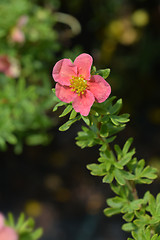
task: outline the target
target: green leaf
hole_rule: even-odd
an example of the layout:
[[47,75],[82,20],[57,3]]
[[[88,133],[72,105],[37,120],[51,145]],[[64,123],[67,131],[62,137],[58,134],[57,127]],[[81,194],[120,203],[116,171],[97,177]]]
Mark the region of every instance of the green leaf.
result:
[[108,208],[104,209],[104,214],[108,217],[115,215],[120,213],[122,211],[118,208]]
[[120,145],[115,144],[114,147],[115,150],[117,155],[117,158],[119,161],[122,156],[122,152],[120,147],[118,146]]
[[145,226],[145,225],[149,225],[151,220],[151,217],[149,215],[145,214],[145,215],[142,216],[141,214],[141,217],[138,219],[134,220],[134,224],[138,227],[141,228]]
[[141,173],[145,165],[145,163],[144,159],[141,159],[138,163],[135,170],[135,174],[136,176],[140,176]]
[[152,216],[156,215],[156,201],[153,195],[151,193],[149,196],[149,204],[147,208],[148,209],[146,210],[150,212]]
[[100,164],[96,164],[95,163],[87,165],[87,169],[91,170],[91,174],[93,175],[100,176],[104,176],[106,174],[105,165],[104,163]]
[[127,168],[128,168],[130,172],[134,172],[135,170],[135,168],[137,164],[137,158],[135,157],[131,159],[127,164]]
[[131,222],[133,220],[134,216],[134,212],[130,212],[132,213],[125,213],[127,214],[123,215],[123,219],[127,222]]
[[101,147],[99,149],[100,152],[104,152],[107,148],[107,144],[105,143],[103,143]]
[[64,124],[58,129],[61,131],[65,131],[69,129],[72,124],[79,120],[80,120],[81,117],[79,116],[75,117],[77,118],[71,119]]
[[124,179],[130,180],[134,180],[135,178],[135,176],[129,172],[125,171],[126,170],[121,170],[121,173]]
[[123,154],[125,155],[128,151],[133,141],[133,138],[129,138],[124,145],[124,146],[122,150]]
[[14,227],[15,225],[15,223],[12,213],[9,213],[8,216],[8,221],[7,221],[9,226]]
[[63,102],[59,102],[54,106],[53,110],[54,111],[52,112],[57,111],[58,107],[60,107],[65,105],[68,104]]
[[114,136],[106,138],[105,142],[108,144],[109,143],[113,142],[117,136]]
[[93,130],[92,132],[92,129],[90,129],[84,126],[82,126],[82,129],[83,131],[78,132],[78,136],[76,138],[77,142],[76,143],[79,147],[83,148],[86,147],[90,147],[94,145],[95,143],[96,145],[95,138],[96,140],[96,136]]
[[115,115],[111,115],[110,118],[113,123],[113,124],[118,125],[119,125],[123,123],[125,123],[129,121],[128,116],[129,118],[129,114],[124,114],[119,116]]
[[133,149],[128,153],[124,154],[124,156],[120,159],[119,163],[123,166],[125,166],[132,158],[132,157],[135,153],[135,149]]
[[107,203],[110,207],[115,208],[121,208],[127,200],[122,198],[118,196],[115,196],[117,197],[107,199]]
[[154,234],[156,235],[152,236],[151,240],[156,240],[160,239],[160,235],[158,239],[158,234]]
[[107,160],[105,162],[106,169],[107,173],[110,169],[112,165],[112,162]]
[[126,223],[122,225],[122,230],[130,232],[136,229],[136,227],[134,223]]
[[120,185],[117,186],[113,184],[111,184],[111,187],[112,191],[118,195],[120,195],[121,187]]
[[77,113],[74,109],[71,111],[71,113],[69,119],[74,119],[76,117]]
[[108,69],[102,69],[97,71],[96,74],[100,75],[101,76],[105,79],[109,76],[110,72],[110,71],[109,67]]
[[35,230],[31,235],[34,240],[36,240],[40,238],[42,236],[43,232],[42,228],[38,228],[40,229]]
[[19,230],[19,227],[20,229],[25,219],[24,213],[21,213],[18,219],[18,221],[16,225],[16,229]]
[[159,193],[156,198],[156,215],[160,216],[160,193]]
[[156,169],[149,166],[145,167],[141,174],[142,177],[145,177],[150,179],[154,179],[158,176],[156,174],[157,170]]
[[63,117],[67,115],[73,108],[72,105],[68,105],[64,110],[60,116],[58,117]]
[[92,65],[91,70],[91,75],[95,75],[96,73],[96,67]]
[[17,140],[16,136],[11,133],[9,134],[7,134],[6,139],[7,142],[14,145],[15,144],[16,144],[18,140]]
[[110,110],[110,114],[114,114],[118,113],[122,106],[122,99],[118,99],[120,100],[116,100],[118,101],[112,106]]
[[120,170],[119,169],[115,169],[114,172],[116,181],[121,185],[125,185],[126,182],[122,175]]
[[135,240],[139,240],[139,236],[140,237],[138,233],[139,232],[133,231],[132,232],[132,236],[133,236]]
[[105,183],[111,183],[113,181],[114,177],[113,173],[110,173],[110,172],[104,176],[102,182]]
[[143,178],[141,178],[135,181],[136,184],[150,184],[154,181],[149,179]]
[[81,115],[82,118],[85,123],[89,126],[90,126],[90,119],[87,117]]
[[107,128],[107,124],[103,124],[103,122],[100,129],[100,136],[103,137],[108,137],[109,133],[107,130],[109,130]]

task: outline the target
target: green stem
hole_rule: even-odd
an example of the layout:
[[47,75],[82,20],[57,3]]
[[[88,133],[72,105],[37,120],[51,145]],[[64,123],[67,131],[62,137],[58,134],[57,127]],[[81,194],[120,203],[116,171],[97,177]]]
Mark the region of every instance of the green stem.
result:
[[126,181],[126,183],[128,187],[132,194],[134,200],[135,200],[139,199],[136,187],[135,188],[135,184],[134,181]]

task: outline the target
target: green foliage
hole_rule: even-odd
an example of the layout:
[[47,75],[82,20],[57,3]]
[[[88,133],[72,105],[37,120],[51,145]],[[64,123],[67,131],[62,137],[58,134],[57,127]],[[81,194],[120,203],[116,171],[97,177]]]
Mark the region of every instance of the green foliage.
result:
[[[65,116],[70,113],[70,116],[68,121],[60,127],[60,131],[65,131],[76,121],[81,119],[85,122],[86,126],[82,126],[82,131],[78,132],[77,140],[76,144],[82,148],[87,147],[91,147],[97,144],[100,145],[100,156],[98,159],[98,163],[93,163],[86,166],[91,172],[92,175],[104,177],[102,178],[103,183],[109,183],[113,191],[116,195],[115,197],[107,199],[108,208],[104,209],[104,214],[109,217],[119,213],[123,214],[123,219],[127,222],[121,227],[125,231],[132,231],[134,237],[137,233],[143,236],[144,232],[149,230],[141,230],[147,227],[152,227],[152,228],[160,222],[160,194],[158,194],[156,200],[154,198],[148,191],[143,198],[139,198],[136,189],[136,184],[150,184],[157,177],[155,169],[149,166],[145,166],[145,162],[142,158],[139,162],[135,156],[135,149],[130,147],[133,141],[132,137],[128,139],[122,148],[116,144],[114,146],[114,151],[110,148],[109,143],[115,139],[115,135],[125,127],[125,123],[129,121],[128,114],[119,114],[122,104],[121,98],[114,103],[115,97],[113,97],[100,104],[96,103],[92,106],[91,113],[86,117],[81,116],[73,117],[75,113],[71,104],[59,103],[54,107],[54,111],[60,106],[65,106],[65,108],[60,116],[61,117]],[[157,235],[151,237],[156,239]],[[150,239],[150,236],[145,239]]]
[[[119,132],[123,130],[129,120],[129,114],[124,113],[120,115],[120,111],[122,107],[122,99],[115,101],[115,97],[111,97],[102,103],[95,102],[92,107],[90,113],[87,117],[82,116],[76,113],[71,104],[68,104],[60,102],[54,107],[54,112],[59,106],[64,106],[63,112],[61,113],[60,118],[70,114],[69,120],[60,127],[61,132],[67,130],[75,122],[81,119],[85,122],[85,126],[82,126],[82,131],[79,131],[76,139],[76,143],[80,148],[91,147],[95,145],[99,145],[100,156],[97,163],[88,164],[87,167],[93,176],[102,176],[102,182],[110,184],[111,188],[116,195],[115,197],[110,198],[106,200],[108,207],[104,210],[104,214],[110,218],[112,215],[121,214],[126,223],[121,226],[124,231],[132,232],[132,235],[135,240],[160,240],[159,232],[160,220],[160,194],[157,195],[156,200],[154,197],[149,191],[145,193],[143,197],[139,198],[136,188],[136,184],[151,184],[157,176],[157,170],[150,166],[146,166],[144,159],[138,160],[135,156],[135,148],[130,148],[134,138],[129,138],[122,147],[116,144],[113,146],[114,150],[113,151],[108,143],[113,142]],[[109,73],[109,69],[97,71],[95,67],[93,67],[90,74],[101,74],[102,77],[106,78]],[[130,238],[127,240],[134,240]]]
[[134,232],[136,231],[132,231],[132,232],[133,239],[132,239],[132,238],[128,238],[128,240],[133,240],[134,239],[135,240],[160,240],[160,236],[157,235],[159,234],[153,234],[152,228],[148,227],[146,228],[140,228],[138,231]]
[[[56,22],[53,11],[58,5],[58,0],[51,1],[49,5],[45,5],[45,1],[40,4],[36,1],[20,0],[1,0],[0,5],[1,20],[0,23],[0,61],[2,61],[2,57],[5,57],[5,64],[8,63],[8,69],[0,69],[0,85],[1,89],[0,96],[0,111],[1,115],[0,126],[0,150],[6,150],[8,143],[13,145],[16,153],[22,152],[23,142],[30,145],[47,144],[51,138],[46,131],[55,125],[54,121],[49,118],[47,112],[56,101],[56,98],[50,93],[51,85],[51,70],[56,59],[55,54],[60,48],[57,38],[57,32],[53,29]],[[3,67],[3,62],[1,64]]]
[[105,147],[109,143],[113,141],[116,137],[115,135],[119,132],[124,129],[125,125],[125,123],[129,121],[129,114],[123,114],[118,116],[115,114],[118,114],[122,106],[122,99],[118,100],[114,105],[113,103],[113,99],[114,101],[115,97],[114,97],[107,99],[105,102],[101,103],[94,103],[91,110],[92,112],[92,116],[90,115],[86,118],[82,118],[89,128],[88,129],[84,128],[83,127],[83,132],[79,132],[77,138],[76,137],[77,142],[75,143],[82,148],[86,147],[90,147],[94,145],[99,144]]
[[[71,104],[69,104],[62,102],[58,99],[56,97],[56,101],[59,102],[54,106],[53,111],[53,112],[57,110],[60,107],[65,106],[64,110],[63,111],[60,115],[59,117],[63,117],[69,114],[70,112],[69,120],[61,126],[59,128],[60,131],[64,131],[68,130],[71,126],[72,124],[81,119],[82,116],[80,115],[77,116],[77,113],[73,108]],[[55,97],[55,92],[53,89],[53,91]]]
[[0,110],[1,114],[0,127],[0,148],[4,151],[7,147],[7,143],[15,145],[15,151],[19,153],[22,149],[22,141],[24,141],[28,144],[45,144],[49,141],[46,129],[52,126],[52,122],[47,116],[44,111],[45,111],[50,107],[52,103],[51,99],[44,99],[43,96],[40,100],[37,93],[38,89],[33,85],[27,86],[25,79],[20,79],[16,81],[15,79],[3,79],[6,81],[0,83],[1,88],[0,97]]
[[6,220],[6,224],[11,227],[14,228],[17,233],[19,237],[19,240],[37,240],[41,237],[43,232],[41,228],[34,230],[35,224],[34,220],[32,218],[28,218],[26,221],[24,214],[22,213],[19,217],[16,223],[15,222],[13,215],[11,214],[12,213],[8,214],[8,219]]
[[[123,114],[119,115],[119,112],[122,106],[122,99],[118,100],[113,105],[114,96],[101,104],[95,103],[92,108],[92,115],[89,116],[88,127],[82,127],[83,131],[78,133],[77,141],[77,145],[82,148],[86,147],[90,147],[96,144],[100,144],[100,156],[98,159],[98,163],[93,163],[86,166],[91,172],[92,175],[104,177],[102,178],[103,183],[109,183],[112,189],[116,194],[117,196],[107,199],[107,203],[109,207],[104,210],[104,214],[109,217],[119,213],[123,214],[123,218],[127,223],[123,224],[122,229],[125,231],[132,231],[136,232],[140,229],[144,229],[146,227],[153,227],[159,223],[160,216],[159,215],[159,194],[154,202],[154,197],[148,192],[142,198],[138,198],[135,186],[138,184],[150,184],[157,177],[155,169],[149,166],[145,166],[145,162],[143,159],[138,161],[136,157],[134,157],[135,153],[135,149],[130,149],[133,139],[129,138],[121,149],[119,145],[115,144],[114,147],[114,151],[111,150],[108,143],[115,139],[115,135],[125,127],[125,123],[129,121],[129,114]],[[150,239],[156,239],[158,235],[156,235]],[[139,237],[144,234],[141,230]],[[144,239],[140,237],[139,239]]]

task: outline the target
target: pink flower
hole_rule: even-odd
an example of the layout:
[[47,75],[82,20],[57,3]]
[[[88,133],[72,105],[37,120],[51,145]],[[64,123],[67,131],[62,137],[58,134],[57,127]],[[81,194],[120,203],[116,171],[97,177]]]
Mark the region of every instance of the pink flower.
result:
[[56,96],[62,101],[68,103],[72,102],[72,105],[75,111],[80,113],[81,115],[86,116],[89,114],[91,106],[93,105],[94,101],[96,101],[100,103],[105,101],[109,96],[111,92],[111,88],[109,84],[99,75],[91,75],[90,73],[93,60],[89,54],[83,53],[77,57],[73,64],[70,59],[63,59],[57,62],[53,68],[52,76],[57,83],[55,87],[56,92]]
[[26,15],[23,15],[18,19],[17,26],[21,28],[26,25],[29,19],[30,18]]
[[10,35],[12,42],[23,43],[24,43],[25,39],[25,36],[21,29],[18,27],[14,27],[11,32],[11,37]]
[[10,66],[10,62],[7,56],[5,55],[1,55],[0,58],[0,72],[6,72]]
[[5,220],[4,216],[1,214],[0,215],[0,240],[18,240],[18,236],[14,230],[15,229],[10,228],[12,227],[5,226],[4,222]]
[[20,67],[18,61],[15,59],[11,59],[6,55],[1,55],[0,58],[0,72],[3,72],[6,76],[14,78],[18,77],[20,74]]

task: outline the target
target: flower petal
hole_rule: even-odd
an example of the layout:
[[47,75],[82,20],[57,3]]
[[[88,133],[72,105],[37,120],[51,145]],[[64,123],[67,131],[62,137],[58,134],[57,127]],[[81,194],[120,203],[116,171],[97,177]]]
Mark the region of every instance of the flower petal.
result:
[[80,54],[75,60],[74,63],[78,68],[78,76],[81,75],[87,80],[91,79],[90,78],[90,73],[93,60],[92,58],[89,54],[83,53],[84,54]]
[[0,229],[3,228],[5,220],[4,216],[0,213]]
[[111,88],[109,84],[99,75],[93,75],[90,80],[89,82],[88,80],[89,89],[93,94],[96,100],[100,103],[105,101],[109,96],[111,92]]
[[12,228],[8,227],[5,227],[1,229],[0,234],[0,239],[3,240],[18,240],[18,236],[14,230]]
[[59,61],[58,61],[53,68],[52,75],[55,81],[61,84],[62,85],[64,85],[69,86],[70,84],[70,79],[72,79],[72,76],[77,76],[77,67],[72,63],[70,59],[63,59]]
[[62,101],[68,103],[73,101],[73,100],[76,96],[77,95],[73,92],[72,92],[70,87],[66,86],[62,86],[61,84],[57,83],[55,87],[55,92],[57,97]]
[[81,115],[86,116],[89,114],[91,106],[92,106],[95,100],[94,96],[93,95],[90,91],[86,90],[84,94],[80,96],[77,95],[75,99],[73,101],[72,105],[74,109],[76,112],[80,112]]

